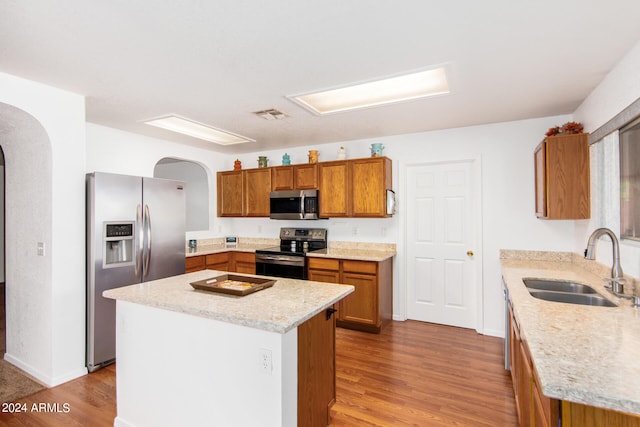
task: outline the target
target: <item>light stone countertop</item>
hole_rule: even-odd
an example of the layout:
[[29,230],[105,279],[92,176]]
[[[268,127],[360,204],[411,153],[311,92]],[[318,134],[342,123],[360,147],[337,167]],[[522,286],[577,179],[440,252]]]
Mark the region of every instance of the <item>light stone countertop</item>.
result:
[[227,247],[223,238],[199,239],[197,246],[194,251],[187,247],[185,249],[187,258],[188,257],[232,251],[247,252],[255,252],[256,250],[279,245],[280,243],[280,239],[252,238],[238,238],[238,244],[234,247]]
[[383,261],[396,255],[395,250],[381,250],[358,248],[354,249],[340,248],[335,248],[329,247],[328,249],[312,251],[307,254],[308,257],[315,257],[330,258],[369,261]]
[[254,252],[259,249],[263,249],[271,246],[275,246],[279,244],[278,242],[274,244],[239,244],[235,247],[231,248],[227,247],[224,243],[218,244],[198,245],[198,247],[193,251],[188,248],[186,250],[186,257],[190,257],[218,253],[233,251],[244,252]]
[[[351,242],[330,241],[327,249],[308,252],[307,256],[312,257],[316,257],[371,261],[383,261],[396,255],[396,244],[386,243]],[[254,252],[257,250],[280,245],[280,239],[239,238],[238,244],[233,248],[227,248],[221,238],[213,239],[199,240],[197,248],[193,251],[186,247],[186,257],[190,257],[231,251],[250,252]]]
[[[636,414],[640,414],[640,311],[630,306],[630,300],[614,297],[604,287],[602,277],[607,276],[607,269],[593,261],[585,261],[577,254],[552,257],[553,261],[546,261],[544,255],[536,260],[518,259],[505,259],[504,253],[501,258],[503,277],[508,289],[522,338],[527,342],[535,369],[540,380],[542,393],[551,398]],[[610,300],[617,303],[618,307],[604,307],[569,304],[539,300],[530,295],[521,279],[529,277],[569,280],[589,285]],[[631,293],[633,286],[628,283],[624,293]]]
[[[210,270],[203,270],[149,282],[108,290],[103,293],[105,297],[221,321],[258,329],[279,333],[286,333],[335,303],[354,291],[354,286],[281,278],[272,278],[278,281],[271,287],[243,296],[237,296],[194,290],[189,283],[218,276],[228,272]],[[251,275],[245,274],[252,277],[265,277]]]

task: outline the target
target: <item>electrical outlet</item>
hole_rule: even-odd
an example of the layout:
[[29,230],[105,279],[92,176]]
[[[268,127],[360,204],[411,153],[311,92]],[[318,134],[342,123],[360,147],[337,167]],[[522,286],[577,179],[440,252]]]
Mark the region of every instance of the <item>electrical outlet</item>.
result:
[[45,246],[44,242],[37,242],[37,256],[44,256],[45,254]]
[[354,236],[358,235],[358,227],[353,227],[352,232],[353,236]]
[[259,349],[259,355],[260,371],[266,374],[271,375],[273,367],[272,360],[272,354],[271,350],[267,349]]

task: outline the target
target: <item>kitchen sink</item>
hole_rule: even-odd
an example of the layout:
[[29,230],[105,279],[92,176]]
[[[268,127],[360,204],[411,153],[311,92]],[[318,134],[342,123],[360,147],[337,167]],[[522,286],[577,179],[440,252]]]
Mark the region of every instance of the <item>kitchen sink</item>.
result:
[[533,289],[529,288],[529,293],[534,297],[542,300],[574,304],[609,307],[616,307],[618,305],[598,294],[573,293],[567,292],[546,291]]
[[574,294],[597,294],[597,291],[591,287],[583,284],[567,281],[544,279],[525,278],[523,281],[526,287],[530,290],[550,291],[571,293]]

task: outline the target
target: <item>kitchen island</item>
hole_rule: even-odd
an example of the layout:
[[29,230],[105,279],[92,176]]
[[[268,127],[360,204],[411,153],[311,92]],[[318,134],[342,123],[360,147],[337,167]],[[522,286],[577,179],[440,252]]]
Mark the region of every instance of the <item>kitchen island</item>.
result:
[[[631,307],[630,300],[615,297],[604,289],[605,282],[600,278],[609,276],[610,269],[593,261],[587,261],[577,254],[516,251],[502,251],[501,258],[504,284],[508,290],[513,317],[526,353],[533,367],[532,382],[555,409],[550,425],[557,425],[555,419],[560,411],[563,425],[573,426],[600,425],[640,425],[640,339],[640,321],[637,308]],[[523,282],[524,277],[573,281],[591,286],[601,295],[615,303],[618,307],[603,307],[552,302],[534,298],[528,291]],[[628,292],[632,293],[633,281],[629,278]],[[526,399],[530,390],[525,390]],[[531,405],[532,412],[537,405]],[[512,350],[512,359],[516,356]]]
[[106,291],[103,296],[117,300],[117,415],[114,426],[232,425],[237,426],[297,426],[299,417],[316,418],[309,413],[319,410],[327,417],[331,394],[335,395],[335,346],[335,320],[325,311],[353,291],[353,286],[279,278],[272,287],[244,296],[227,295],[194,290],[189,283],[227,274],[221,271],[204,270],[187,274]]

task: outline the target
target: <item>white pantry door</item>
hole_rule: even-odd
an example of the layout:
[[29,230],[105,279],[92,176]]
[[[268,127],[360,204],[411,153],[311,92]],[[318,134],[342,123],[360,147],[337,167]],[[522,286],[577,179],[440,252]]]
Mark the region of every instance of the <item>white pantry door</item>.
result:
[[474,160],[409,166],[407,170],[406,230],[407,256],[407,313],[409,319],[476,329],[477,289],[474,255],[475,245],[475,215],[479,215],[474,196]]

